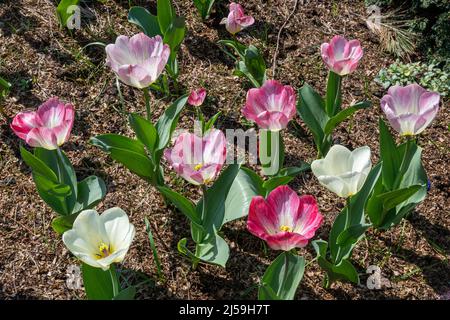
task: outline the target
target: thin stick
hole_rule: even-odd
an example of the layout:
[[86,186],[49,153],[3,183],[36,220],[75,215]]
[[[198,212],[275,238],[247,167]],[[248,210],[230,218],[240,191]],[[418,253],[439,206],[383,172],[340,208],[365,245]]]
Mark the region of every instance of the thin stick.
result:
[[279,49],[279,45],[281,34],[283,30],[287,24],[294,14],[297,8],[298,4],[298,0],[295,0],[293,9],[283,24],[279,30],[277,37],[276,47],[275,52],[273,58],[272,74],[272,78],[275,78],[276,62]]

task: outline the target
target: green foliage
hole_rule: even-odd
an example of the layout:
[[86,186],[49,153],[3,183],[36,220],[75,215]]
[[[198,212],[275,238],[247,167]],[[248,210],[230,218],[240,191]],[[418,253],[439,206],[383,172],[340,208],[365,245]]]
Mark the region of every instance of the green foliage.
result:
[[381,69],[376,78],[375,81],[381,85],[386,89],[394,85],[399,85],[404,86],[413,83],[417,83],[429,90],[437,92],[444,96],[448,96],[450,92],[450,72],[449,68],[441,68],[439,65],[432,62],[428,64],[423,62],[407,63],[403,63],[397,61],[385,69]]
[[366,222],[365,213],[365,207],[369,196],[372,192],[381,174],[381,162],[371,170],[361,190],[349,200],[346,206],[336,218],[332,226],[329,237],[328,242],[321,240],[314,241],[313,245],[316,251],[319,265],[323,268],[327,275],[324,282],[325,287],[329,287],[335,280],[344,280],[359,284],[359,278],[356,270],[349,260],[352,252],[358,241],[363,238],[365,231],[371,226]]
[[427,192],[427,177],[421,161],[421,149],[411,140],[397,146],[383,121],[380,118],[380,155],[383,162],[382,177],[377,183],[371,196],[368,201],[366,211],[371,221],[375,228],[386,230],[396,225],[419,203],[424,200]]
[[200,15],[203,20],[209,17],[211,10],[215,2],[215,0],[193,0],[196,7]]
[[163,152],[169,142],[178,122],[179,117],[188,99],[187,94],[179,98],[170,106],[165,111],[155,125],[146,119],[136,114],[129,114],[129,120],[130,124],[136,135],[137,139],[135,139],[115,134],[104,134],[91,138],[91,143],[97,146],[110,155],[113,159],[122,164],[134,173],[148,182],[156,186],[164,185],[164,180],[162,174],[162,169],[160,163]]
[[166,187],[158,187],[159,191],[181,211],[190,221],[192,238],[196,244],[195,254],[186,248],[187,239],[181,239],[178,244],[178,251],[192,260],[195,266],[199,261],[225,266],[228,259],[229,251],[228,246],[219,233],[224,224],[243,217],[247,215],[251,199],[258,195],[265,196],[275,187],[289,182],[297,174],[309,168],[309,165],[303,163],[301,167],[293,167],[282,169],[278,175],[264,182],[255,172],[238,164],[232,164],[227,167],[215,182],[204,194],[203,198],[195,205],[189,200],[180,194]]
[[218,233],[224,224],[228,222],[242,217],[247,214],[249,205],[252,197],[263,193],[262,185],[262,181],[254,172],[239,165],[234,164],[227,167],[216,181],[206,192],[201,200],[195,205],[189,200],[180,194],[167,188],[159,187],[160,192],[166,196],[191,222],[192,237],[196,245],[196,250],[195,254],[191,253],[186,247],[186,241],[179,242],[179,251],[191,259],[195,263],[199,260],[209,263],[225,266],[228,259],[229,250],[228,246]]
[[[110,272],[116,272],[115,270],[111,270],[103,271],[102,269],[93,267],[84,263],[83,263],[81,268],[83,277],[83,282],[87,298],[90,300],[112,300],[114,297],[114,293],[112,280]],[[115,277],[116,284],[114,285],[118,285],[117,277]]]
[[258,296],[258,300],[293,300],[298,286],[303,276],[305,267],[305,260],[304,258],[290,252],[283,252],[275,259],[267,269],[261,281]]
[[[251,45],[247,47],[236,40],[221,40],[217,42],[223,46],[222,50],[223,49],[226,54],[236,61],[236,65],[235,74],[239,76],[245,76],[251,82],[254,87],[258,87],[262,86],[266,79],[266,64],[264,59],[262,55],[259,50],[255,46]],[[227,50],[226,47],[229,47],[233,49],[235,53],[235,56]]]
[[69,10],[70,6],[78,5],[79,1],[80,0],[61,0],[56,10],[59,21],[62,27],[66,27],[69,19],[72,15],[74,13]]
[[106,188],[105,184],[101,178],[94,176],[90,176],[77,183],[77,178],[72,165],[62,150],[48,150],[41,148],[34,148],[34,154],[21,147],[20,150],[23,161],[32,169],[33,179],[40,197],[61,217],[55,218],[52,224],[55,231],[60,234],[71,228],[73,222],[77,214],[83,210],[89,209],[94,207],[103,199],[106,194]]
[[4,99],[8,94],[11,87],[11,84],[7,81],[4,78],[0,77],[0,99]]
[[300,88],[298,92],[297,112],[308,127],[312,134],[317,148],[319,157],[324,157],[331,146],[332,142],[332,135],[333,131],[340,123],[348,118],[360,109],[368,108],[372,104],[368,101],[359,102],[347,108],[341,110],[340,101],[341,101],[340,94],[340,80],[334,73],[330,72],[329,82],[327,88],[327,95],[326,100],[319,95],[312,87],[307,84]]

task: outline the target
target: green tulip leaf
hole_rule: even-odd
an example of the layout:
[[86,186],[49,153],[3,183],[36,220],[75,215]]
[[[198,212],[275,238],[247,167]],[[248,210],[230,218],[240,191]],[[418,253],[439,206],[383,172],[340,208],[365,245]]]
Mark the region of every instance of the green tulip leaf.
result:
[[60,216],[53,219],[51,225],[53,230],[60,235],[69,230],[72,229],[73,224],[78,214],[72,214],[70,215],[64,216]]
[[137,138],[141,142],[146,146],[151,154],[154,150],[155,144],[157,140],[157,133],[156,129],[152,123],[146,119],[137,114],[129,114],[129,121],[131,126],[136,134]]
[[62,27],[66,27],[68,22],[68,21],[74,13],[72,9],[73,8],[75,8],[71,6],[76,6],[79,4],[79,0],[61,0],[56,10],[59,21]]
[[[305,260],[302,256],[295,255],[289,252],[284,252],[275,259],[267,269],[261,281],[261,284],[258,295],[258,300],[272,300],[275,296],[280,300],[293,300],[298,286],[303,276],[305,267]],[[267,290],[269,294],[267,294]]]
[[[113,285],[110,273],[110,270],[104,271],[100,268],[96,268],[83,263],[81,268],[82,272],[84,286],[87,298],[90,300],[112,300],[114,297]],[[116,272],[115,270],[111,270],[112,272]],[[114,268],[111,265],[110,268]]]
[[134,298],[136,294],[136,288],[133,286],[131,286],[121,291],[115,296],[114,295],[113,300],[134,300]]
[[350,117],[352,115],[357,111],[361,109],[369,108],[371,106],[371,102],[367,101],[363,101],[356,104],[345,109],[344,109],[329,119],[325,126],[324,131],[325,135],[331,135],[333,131],[337,126],[339,124],[343,121]]
[[159,163],[163,151],[166,147],[169,142],[174,131],[177,125],[180,114],[184,107],[188,99],[188,95],[184,95],[179,98],[169,107],[166,110],[157,122],[155,126],[157,130],[158,134],[158,138],[155,149],[154,154],[155,163]]
[[145,8],[138,6],[134,6],[130,8],[128,16],[128,21],[138,26],[147,36],[152,37],[159,35],[163,36],[159,26],[158,18],[150,13]]
[[175,11],[171,3],[171,0],[157,0],[157,16],[160,29],[164,35],[169,27],[172,21],[175,16]]
[[77,188],[78,186],[77,202],[71,214],[77,213],[83,210],[94,208],[106,195],[106,187],[104,181],[100,178],[96,176],[90,176],[79,182]]
[[201,216],[197,212],[193,203],[182,195],[166,187],[158,186],[157,189],[168,199],[192,222],[196,224],[197,226],[201,227],[202,225]]

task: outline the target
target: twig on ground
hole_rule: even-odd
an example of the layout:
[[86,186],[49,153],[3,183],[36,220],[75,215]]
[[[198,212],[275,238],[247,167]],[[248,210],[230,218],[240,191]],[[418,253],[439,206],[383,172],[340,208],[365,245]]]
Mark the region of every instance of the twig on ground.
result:
[[295,0],[294,3],[293,9],[283,24],[279,30],[277,37],[276,47],[275,52],[273,58],[272,74],[272,78],[275,78],[275,74],[277,57],[279,49],[279,45],[281,34],[287,24],[294,14],[297,9],[298,4],[298,0]]

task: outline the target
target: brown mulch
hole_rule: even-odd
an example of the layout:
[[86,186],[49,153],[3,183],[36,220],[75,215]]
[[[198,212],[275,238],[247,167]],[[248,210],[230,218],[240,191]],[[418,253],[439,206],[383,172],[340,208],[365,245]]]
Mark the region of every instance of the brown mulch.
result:
[[[177,242],[184,237],[190,238],[189,225],[184,216],[165,206],[157,191],[116,163],[88,141],[91,136],[110,132],[132,135],[122,114],[113,74],[104,64],[105,55],[102,47],[91,46],[79,53],[86,44],[97,41],[111,44],[119,34],[133,35],[138,29],[127,21],[128,1],[90,1],[85,4],[94,13],[82,21],[82,28],[71,33],[60,29],[55,14],[54,2],[47,0],[6,0],[0,7],[0,75],[12,82],[13,88],[4,105],[6,112],[11,116],[24,109],[35,107],[53,95],[76,105],[77,117],[70,141],[63,147],[75,166],[79,179],[95,173],[107,182],[108,195],[97,208],[99,212],[113,206],[120,206],[128,213],[137,230],[136,237],[122,268],[124,279],[136,284],[150,278],[151,282],[139,286],[138,297],[156,299],[227,299],[256,298],[256,290],[247,290],[257,284],[264,271],[278,253],[263,250],[262,242],[247,232],[244,219],[226,225],[223,231],[231,250],[227,268],[202,265],[195,271],[177,251]],[[298,299],[437,299],[450,293],[450,267],[448,259],[450,251],[449,154],[449,114],[448,99],[431,126],[421,137],[424,163],[432,185],[427,198],[401,225],[387,232],[369,231],[366,238],[357,245],[352,258],[361,274],[362,286],[336,282],[328,291],[322,287],[323,272],[315,262],[308,266],[298,292]],[[21,160],[18,149],[21,141],[11,132],[4,118],[0,121],[0,299],[84,299],[84,290],[70,290],[66,284],[68,266],[77,263],[51,228],[52,211],[37,195],[29,169]],[[382,52],[377,38],[366,28],[363,18],[366,14],[363,1],[316,1],[301,3],[282,34],[275,78],[298,89],[305,81],[324,93],[327,70],[322,63],[318,49],[321,43],[337,34],[361,40],[365,54],[359,69],[345,81],[344,102],[348,105],[352,100],[369,99],[374,103],[372,108],[358,113],[353,119],[340,125],[335,134],[335,141],[353,148],[368,144],[373,152],[373,161],[377,161],[379,104],[383,91],[373,80],[379,70],[393,62],[394,58]],[[174,0],[178,13],[187,17],[188,32],[179,56],[181,74],[179,82],[186,91],[204,85],[208,91],[208,101],[205,111],[209,116],[222,109],[223,115],[216,124],[220,128],[248,128],[240,113],[249,84],[244,79],[233,76],[233,62],[218,48],[216,41],[229,37],[220,21],[226,12],[225,1],[217,5],[212,17],[204,23],[200,20],[191,1]],[[255,17],[255,25],[237,36],[242,42],[256,44],[263,52],[269,68],[272,64],[278,30],[292,9],[293,1],[271,1],[250,0],[242,2],[246,11]],[[343,205],[342,201],[319,185],[311,173],[296,178],[290,185],[301,194],[311,194],[316,197],[326,220],[316,236],[326,239],[332,222]],[[301,130],[291,125],[285,132],[286,165],[295,165],[302,161],[311,162],[315,157],[315,148],[306,128],[297,117]],[[144,216],[150,220],[165,275],[165,281],[157,281],[156,270],[145,228]],[[382,290],[370,290],[364,285],[367,278],[365,271],[369,265],[379,265],[386,280]],[[143,99],[140,92],[122,85],[126,111],[144,112]],[[166,177],[177,190],[182,190],[192,199],[198,199],[198,189],[166,170]],[[155,95],[153,100],[154,120],[158,117],[171,100]],[[180,120],[180,126],[192,128],[193,112],[187,107]],[[133,5],[141,5],[155,9],[155,1],[131,1]],[[314,257],[313,249],[309,246],[301,251],[310,262]]]

